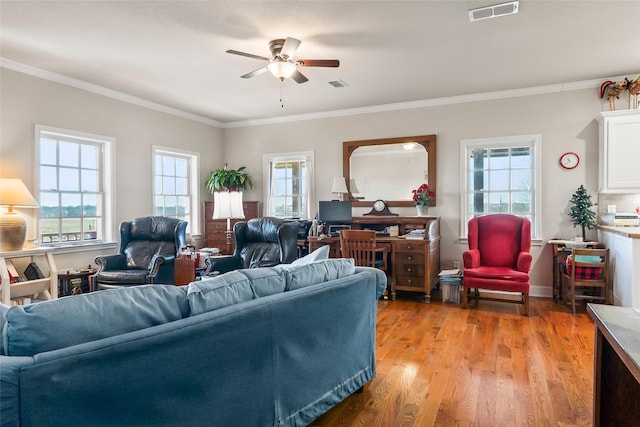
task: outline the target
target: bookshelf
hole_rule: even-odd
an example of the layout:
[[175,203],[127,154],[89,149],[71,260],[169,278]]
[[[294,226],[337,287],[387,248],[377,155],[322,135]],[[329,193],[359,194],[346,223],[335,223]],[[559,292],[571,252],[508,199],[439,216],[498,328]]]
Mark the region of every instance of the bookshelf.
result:
[[[58,284],[57,271],[52,252],[54,248],[38,248],[25,249],[18,251],[0,251],[0,276],[2,280],[0,286],[1,300],[2,304],[11,305],[11,299],[14,298],[37,295],[39,299],[56,299],[58,296]],[[48,271],[49,276],[41,279],[28,280],[12,283],[8,268],[8,261],[15,259],[29,259],[29,262],[35,262],[41,267],[45,266]]]

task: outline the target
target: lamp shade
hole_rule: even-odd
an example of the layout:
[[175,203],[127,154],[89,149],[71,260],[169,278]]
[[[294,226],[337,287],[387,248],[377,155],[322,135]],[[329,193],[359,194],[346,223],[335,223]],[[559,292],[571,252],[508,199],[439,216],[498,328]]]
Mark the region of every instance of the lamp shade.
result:
[[331,189],[331,193],[348,193],[346,182],[344,177],[334,177],[333,182],[332,188]]
[[243,193],[236,191],[227,191],[223,192],[214,192],[214,210],[212,219],[244,218],[243,205],[242,201]]
[[22,181],[18,179],[0,178],[0,206],[19,207],[38,207],[38,204]]

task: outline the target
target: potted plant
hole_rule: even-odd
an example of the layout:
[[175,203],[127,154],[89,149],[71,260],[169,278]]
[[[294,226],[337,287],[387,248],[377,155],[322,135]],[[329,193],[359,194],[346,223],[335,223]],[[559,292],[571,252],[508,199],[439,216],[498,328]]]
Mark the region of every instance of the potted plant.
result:
[[412,198],[416,205],[417,211],[419,216],[423,216],[427,214],[427,208],[431,203],[431,199],[435,197],[435,192],[431,191],[426,183],[421,185],[416,189],[412,191]]
[[590,208],[594,205],[591,201],[591,197],[587,192],[584,186],[582,184],[573,195],[570,201],[572,205],[570,209],[569,215],[574,228],[581,225],[583,241],[586,241],[586,229],[592,229],[596,224],[596,213]]
[[229,164],[225,163],[224,167],[220,169],[213,169],[210,174],[205,184],[205,188],[209,193],[213,193],[221,191],[239,191],[241,192],[248,189],[253,189],[253,184],[252,179],[246,171],[246,167],[241,167],[236,170],[227,168]]

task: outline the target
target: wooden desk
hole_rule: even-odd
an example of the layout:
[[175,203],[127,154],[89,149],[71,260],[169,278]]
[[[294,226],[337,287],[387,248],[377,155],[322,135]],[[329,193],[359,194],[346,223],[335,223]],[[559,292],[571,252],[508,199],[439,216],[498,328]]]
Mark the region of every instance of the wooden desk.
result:
[[[379,217],[367,218],[362,222],[353,222],[357,225],[352,228],[360,228],[363,223],[378,227],[386,221],[395,221],[391,225],[402,224],[406,227],[403,232],[409,231],[408,225],[419,225],[414,228],[426,228],[425,239],[421,240],[411,240],[400,237],[377,237],[376,241],[379,246],[384,245],[390,247],[391,259],[388,264],[391,272],[391,299],[396,299],[396,291],[423,292],[426,304],[430,302],[431,292],[438,282],[438,274],[440,270],[440,246],[439,217]],[[308,237],[309,253],[323,245],[330,245],[330,257],[335,258],[341,257],[339,237]]]
[[595,326],[594,373],[593,398],[593,423],[594,427],[603,426],[640,426],[640,339],[640,310],[628,307],[621,307],[588,303],[587,311],[594,321]]
[[[563,263],[566,259],[566,256],[571,253],[571,249],[568,245],[577,243],[573,240],[553,239],[546,242],[552,246],[552,262],[553,280],[552,284],[553,298],[554,302],[563,301],[562,279],[559,258]],[[594,248],[599,246],[599,242],[589,241],[591,242],[584,242],[585,247],[592,247]]]

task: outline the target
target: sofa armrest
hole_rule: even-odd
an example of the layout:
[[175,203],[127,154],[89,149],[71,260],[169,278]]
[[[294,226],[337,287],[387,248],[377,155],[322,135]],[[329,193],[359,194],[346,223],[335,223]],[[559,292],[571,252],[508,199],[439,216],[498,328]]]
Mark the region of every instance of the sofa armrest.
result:
[[464,268],[478,268],[480,265],[480,255],[479,250],[475,249],[471,249],[463,252],[463,262]]
[[207,266],[205,274],[209,274],[214,272],[218,272],[221,274],[240,268],[242,264],[242,260],[239,256],[233,255],[210,257],[205,260],[205,263]]
[[120,270],[125,268],[126,258],[125,254],[117,254],[115,255],[109,255],[99,256],[95,257],[94,261],[98,267],[98,273],[103,271],[116,270]]

